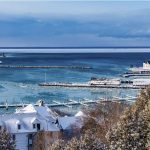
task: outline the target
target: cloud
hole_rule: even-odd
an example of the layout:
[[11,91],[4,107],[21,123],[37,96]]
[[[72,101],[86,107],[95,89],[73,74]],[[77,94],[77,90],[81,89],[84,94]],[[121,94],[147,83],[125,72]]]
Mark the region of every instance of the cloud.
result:
[[17,1],[15,2],[0,2],[0,46],[14,46],[12,45],[19,46],[150,46],[150,28],[149,26],[150,22],[149,18],[150,10],[150,2],[96,2],[82,2],[74,2],[76,1],[69,2],[65,1],[57,2],[52,1],[48,2],[21,2]]

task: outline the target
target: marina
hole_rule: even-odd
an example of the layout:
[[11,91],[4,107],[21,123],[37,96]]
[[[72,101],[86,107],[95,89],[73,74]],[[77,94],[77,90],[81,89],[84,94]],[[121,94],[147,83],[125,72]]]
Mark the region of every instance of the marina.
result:
[[[69,100],[66,102],[62,102],[55,100],[53,100],[51,104],[46,103],[45,105],[48,107],[66,107],[71,108],[75,105],[85,106],[87,107],[91,104],[101,103],[110,102],[134,102],[134,100],[138,97],[133,97],[128,96],[124,97],[113,97],[110,101],[110,99],[101,98],[98,100],[92,100],[88,99],[80,100],[76,101],[78,100]],[[31,104],[27,103],[9,104],[7,102],[4,104],[0,104],[0,108],[5,108],[6,110],[10,108],[18,108],[22,107],[22,108],[27,106]],[[40,103],[36,103],[32,105],[37,106],[40,105],[38,104]],[[39,101],[41,101],[40,99]]]

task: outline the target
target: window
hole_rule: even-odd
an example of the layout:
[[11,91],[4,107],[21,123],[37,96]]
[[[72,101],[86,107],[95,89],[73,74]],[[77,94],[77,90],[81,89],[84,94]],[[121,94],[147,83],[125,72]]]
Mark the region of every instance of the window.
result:
[[2,128],[2,126],[0,126],[0,131]]
[[12,138],[14,142],[16,140],[16,136],[13,134]]
[[21,125],[19,123],[18,125],[18,130],[22,129],[21,128]]
[[32,147],[32,142],[33,144],[32,139],[33,135],[31,134],[29,134],[28,137],[28,146],[31,147]]
[[37,126],[37,130],[40,130],[40,124],[38,122]]
[[32,139],[32,134],[29,134],[28,137],[30,139]]
[[33,129],[37,128],[36,127],[34,123],[33,125]]

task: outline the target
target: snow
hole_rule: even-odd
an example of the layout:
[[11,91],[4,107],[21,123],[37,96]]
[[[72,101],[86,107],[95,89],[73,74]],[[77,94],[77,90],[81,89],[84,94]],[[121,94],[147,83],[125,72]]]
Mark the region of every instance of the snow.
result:
[[81,116],[79,117],[83,116],[82,117],[86,115],[81,111],[79,111],[79,112],[74,115],[77,116]]
[[74,125],[80,128],[82,125],[82,121],[80,117],[76,116],[70,117],[66,116],[64,117],[58,117],[58,121],[61,126],[63,130],[69,129]]

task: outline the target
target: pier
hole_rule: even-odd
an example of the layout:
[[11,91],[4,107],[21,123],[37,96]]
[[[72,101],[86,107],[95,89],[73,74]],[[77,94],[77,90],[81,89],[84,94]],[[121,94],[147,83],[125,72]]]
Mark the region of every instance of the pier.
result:
[[94,85],[86,83],[63,83],[57,82],[59,83],[40,83],[39,86],[48,87],[61,87],[76,88],[111,88],[126,89],[144,89],[148,86],[138,86],[130,84],[113,85]]
[[11,68],[26,69],[30,69],[28,68],[35,69],[37,68],[40,69],[38,68],[43,69],[53,69],[57,68],[62,69],[92,69],[92,67],[86,66],[32,66],[18,65],[0,65],[0,68]]

